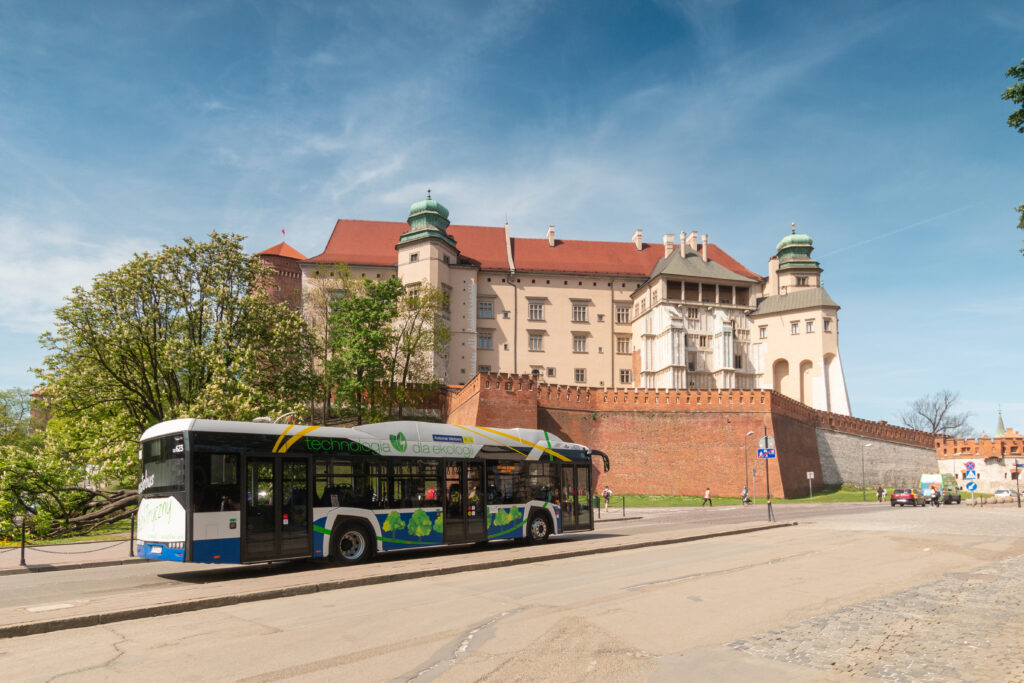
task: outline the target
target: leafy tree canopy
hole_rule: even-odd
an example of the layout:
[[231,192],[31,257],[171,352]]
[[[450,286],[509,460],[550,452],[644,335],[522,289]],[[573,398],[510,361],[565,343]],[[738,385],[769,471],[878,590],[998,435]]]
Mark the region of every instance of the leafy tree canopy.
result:
[[181,245],[166,246],[156,254],[142,253],[115,270],[98,275],[89,287],[77,287],[55,312],[55,330],[40,337],[47,354],[38,375],[55,434],[47,441],[51,457],[63,457],[69,450],[99,469],[100,479],[130,484],[138,435],[154,423],[178,417],[241,419],[299,409],[309,392],[307,333],[300,317],[283,306],[270,303],[265,295],[266,272],[257,257],[244,253],[241,236],[214,232],[205,243],[186,238]]
[[[1019,106],[1016,110],[1009,115],[1007,122],[1010,127],[1016,129],[1019,133],[1024,133],[1024,58],[1020,64],[1012,67],[1006,73],[1007,77],[1014,79],[1018,81],[1003,92],[1002,99],[1010,101]],[[1018,228],[1024,230],[1024,203],[1015,208],[1020,215]],[[1024,253],[1023,247],[1020,253]]]

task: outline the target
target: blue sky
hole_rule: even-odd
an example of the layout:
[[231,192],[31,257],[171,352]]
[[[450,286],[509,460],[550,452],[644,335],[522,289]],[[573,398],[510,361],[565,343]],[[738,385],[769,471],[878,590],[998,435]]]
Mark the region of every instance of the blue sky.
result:
[[840,305],[841,351],[854,415],[892,421],[909,400],[940,389],[957,390],[977,429],[992,433],[1000,404],[1006,424],[1024,432],[1024,259],[1013,207],[1024,202],[1024,137],[1005,125],[1013,106],[1000,99],[1007,69],[1024,59],[1024,15],[1018,2],[493,2],[434,3],[220,2],[0,2],[0,241],[8,253],[0,273],[0,387],[33,385],[29,369],[42,361],[36,337],[52,323],[51,312],[72,287],[140,252],[216,230],[244,233],[253,252],[286,240],[308,256],[320,253],[337,218],[401,220],[429,186],[460,224],[501,225],[507,216],[516,237],[541,237],[552,223],[561,238],[627,241],[637,227],[651,243],[670,232],[699,229],[753,270],[764,274],[775,245],[793,223],[813,237],[826,289]]

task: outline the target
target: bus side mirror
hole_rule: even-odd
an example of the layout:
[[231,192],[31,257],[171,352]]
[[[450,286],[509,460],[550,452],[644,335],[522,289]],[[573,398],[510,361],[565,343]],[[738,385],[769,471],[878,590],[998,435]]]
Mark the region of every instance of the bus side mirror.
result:
[[604,453],[600,451],[595,450],[591,450],[590,453],[593,457],[595,455],[600,457],[603,461],[603,472],[609,472],[610,468],[610,464],[609,457]]

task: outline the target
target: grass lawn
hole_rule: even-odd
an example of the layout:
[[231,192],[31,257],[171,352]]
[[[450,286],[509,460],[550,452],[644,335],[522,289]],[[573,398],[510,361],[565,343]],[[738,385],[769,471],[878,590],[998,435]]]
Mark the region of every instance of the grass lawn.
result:
[[[35,538],[29,533],[26,539],[26,545],[38,545],[65,544],[85,542],[125,540],[129,539],[131,524],[130,520],[123,520],[104,527],[88,534],[82,534],[57,538],[45,539]],[[20,546],[20,534],[13,538],[7,539],[0,538],[0,547]]]
[[[611,508],[617,507],[621,509],[623,496],[627,508],[646,507],[667,507],[700,506],[704,496],[628,494],[624,496],[612,495]],[[821,493],[817,492],[811,497],[785,499],[773,497],[773,504],[807,503],[858,502],[865,500],[877,504],[875,489],[849,488],[830,487]],[[712,500],[715,505],[740,505],[740,497],[720,497],[712,494]],[[756,504],[765,503],[764,492],[759,491]],[[884,502],[888,503],[888,491]]]

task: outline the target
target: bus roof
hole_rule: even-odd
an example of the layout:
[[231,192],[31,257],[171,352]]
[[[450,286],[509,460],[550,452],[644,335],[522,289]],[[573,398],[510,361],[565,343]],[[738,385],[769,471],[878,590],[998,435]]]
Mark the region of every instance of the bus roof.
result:
[[540,429],[514,428],[500,429],[496,428],[409,421],[384,422],[349,428],[338,427],[210,420],[183,418],[160,423],[147,429],[141,437],[142,441],[186,431],[280,436],[275,452],[285,452],[295,440],[304,436],[316,439],[345,439],[387,449],[389,443],[399,452],[423,453],[443,444],[458,444],[471,445],[474,454],[488,445],[523,451],[528,449],[527,459],[536,459],[545,452],[566,460],[554,450],[580,450],[581,454],[589,452],[588,447],[563,441],[555,435]]

